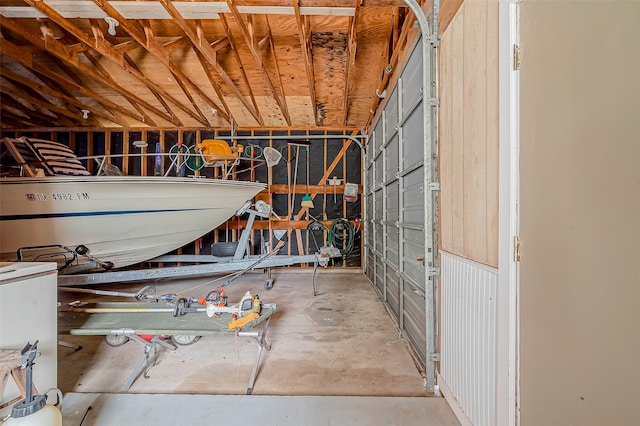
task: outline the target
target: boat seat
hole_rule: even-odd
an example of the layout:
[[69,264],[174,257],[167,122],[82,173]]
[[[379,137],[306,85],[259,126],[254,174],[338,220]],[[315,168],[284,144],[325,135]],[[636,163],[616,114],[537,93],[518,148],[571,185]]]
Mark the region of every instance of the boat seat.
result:
[[2,174],[10,176],[18,173],[17,170],[21,170],[20,175],[24,173],[28,176],[35,176],[38,169],[49,175],[53,175],[53,173],[38,154],[36,150],[28,143],[28,139],[24,137],[15,139],[6,137],[1,140],[0,159],[0,163]]
[[230,147],[227,142],[223,140],[205,139],[196,145],[196,151],[201,153],[205,162],[209,164],[217,161],[236,158],[243,152],[244,148],[241,144],[236,147]]
[[92,175],[77,158],[73,151],[63,144],[56,142],[37,139],[26,139],[26,142],[30,143],[40,157],[53,173],[55,175],[87,176]]

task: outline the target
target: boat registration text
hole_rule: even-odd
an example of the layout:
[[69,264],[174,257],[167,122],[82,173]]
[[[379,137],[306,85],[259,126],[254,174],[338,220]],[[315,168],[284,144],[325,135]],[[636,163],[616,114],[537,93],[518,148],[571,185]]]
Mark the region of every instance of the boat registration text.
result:
[[27,200],[32,201],[47,201],[51,200],[60,201],[83,200],[89,200],[90,198],[90,194],[85,192],[81,193],[52,193],[48,194],[42,193],[25,193]]

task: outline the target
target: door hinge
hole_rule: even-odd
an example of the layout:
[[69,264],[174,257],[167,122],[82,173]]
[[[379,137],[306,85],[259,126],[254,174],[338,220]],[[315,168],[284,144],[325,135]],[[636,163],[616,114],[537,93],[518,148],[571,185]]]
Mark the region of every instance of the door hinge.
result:
[[521,260],[520,249],[520,241],[519,236],[514,236],[514,261],[518,262]]
[[513,48],[513,70],[520,70],[521,58],[521,54],[519,45],[514,45]]

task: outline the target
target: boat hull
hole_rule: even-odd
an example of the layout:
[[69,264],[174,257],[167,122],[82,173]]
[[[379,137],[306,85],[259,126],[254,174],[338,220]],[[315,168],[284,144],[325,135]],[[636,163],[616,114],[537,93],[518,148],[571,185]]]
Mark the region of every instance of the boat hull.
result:
[[[117,268],[139,263],[176,249],[196,239],[221,225],[249,200],[264,188],[265,184],[223,180],[168,177],[94,176],[88,177],[8,178],[0,180],[0,241],[3,260],[16,260],[19,248],[60,245],[75,250],[79,245],[88,248],[91,257]],[[48,254],[44,249],[38,260],[46,260]],[[89,262],[90,258],[79,256],[78,263]]]

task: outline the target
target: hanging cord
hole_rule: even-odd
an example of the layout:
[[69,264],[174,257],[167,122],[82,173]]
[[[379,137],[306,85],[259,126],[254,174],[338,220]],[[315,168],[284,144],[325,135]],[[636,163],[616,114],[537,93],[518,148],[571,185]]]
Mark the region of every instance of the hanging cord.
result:
[[254,144],[248,144],[244,150],[242,154],[244,157],[249,158],[258,159],[262,157],[263,155],[263,149],[261,146]]
[[299,152],[300,146],[296,146],[296,159],[294,172],[293,185],[294,192],[292,196],[289,212],[289,217],[294,214],[295,198],[296,193],[297,177],[298,168]]
[[307,229],[309,232],[314,242],[316,249],[316,253],[320,252],[320,248],[318,244],[315,236],[315,232],[323,232],[327,230],[323,223],[318,220],[314,217],[310,215],[310,216],[313,220],[308,224]]
[[343,257],[349,256],[353,251],[355,239],[355,228],[348,220],[340,218],[334,221],[329,230],[327,239],[328,243],[339,249]]

